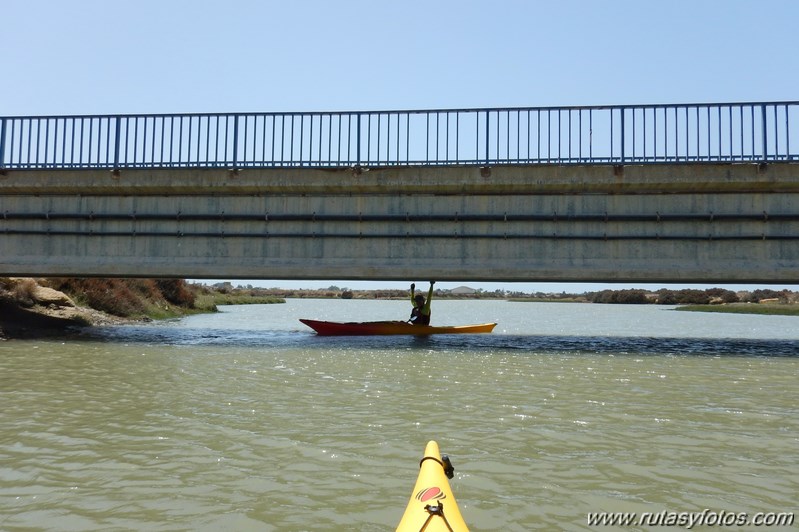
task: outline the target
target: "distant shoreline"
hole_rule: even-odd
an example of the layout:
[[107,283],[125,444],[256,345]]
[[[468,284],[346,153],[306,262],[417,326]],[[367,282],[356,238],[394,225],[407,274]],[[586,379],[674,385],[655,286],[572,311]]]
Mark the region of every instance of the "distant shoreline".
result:
[[737,304],[713,305],[687,305],[679,306],[673,310],[696,312],[728,313],[737,314],[766,315],[799,316],[799,305],[795,304],[789,304],[773,303],[765,304],[743,303]]
[[[333,286],[326,289],[296,289],[233,287],[229,282],[215,285],[189,284],[182,280],[132,279],[52,279],[0,278],[0,338],[37,338],[61,333],[71,328],[141,322],[217,311],[217,305],[235,305],[284,303],[287,298],[313,299],[408,300],[409,292],[401,289],[355,290]],[[734,292],[717,288],[706,290],[673,290],[663,289],[653,292],[636,289],[610,290],[580,294],[554,293],[487,292],[461,287],[456,290],[435,290],[433,300],[503,300],[513,302],[636,304],[677,305],[676,310],[687,311],[799,316],[799,294],[790,291],[758,290],[751,292]]]

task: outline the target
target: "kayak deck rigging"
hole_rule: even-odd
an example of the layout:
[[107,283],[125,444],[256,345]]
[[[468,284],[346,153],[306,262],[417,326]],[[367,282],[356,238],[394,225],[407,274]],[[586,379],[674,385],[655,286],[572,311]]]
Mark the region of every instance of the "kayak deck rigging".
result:
[[450,486],[449,481],[454,475],[454,469],[448,457],[440,454],[439,447],[436,441],[430,441],[425,448],[424,456],[420,463],[420,470],[405,511],[397,528],[397,532],[420,531],[434,532],[439,531],[459,532],[468,531],[467,527]]

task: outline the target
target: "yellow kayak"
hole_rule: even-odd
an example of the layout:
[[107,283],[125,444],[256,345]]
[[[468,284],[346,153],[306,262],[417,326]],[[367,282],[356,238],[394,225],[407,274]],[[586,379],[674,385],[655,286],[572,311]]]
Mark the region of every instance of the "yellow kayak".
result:
[[432,532],[438,531],[455,532],[468,531],[468,527],[463,519],[448,480],[452,478],[454,469],[446,455],[441,456],[438,444],[434,441],[430,441],[425,448],[424,456],[420,463],[420,471],[404,514],[397,528],[398,532],[412,531],[417,532],[425,531]]

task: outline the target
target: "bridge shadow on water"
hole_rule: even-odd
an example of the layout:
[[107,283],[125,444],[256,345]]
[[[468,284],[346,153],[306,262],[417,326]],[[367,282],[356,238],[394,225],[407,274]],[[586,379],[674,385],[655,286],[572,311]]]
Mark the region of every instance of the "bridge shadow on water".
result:
[[319,336],[305,331],[186,328],[160,324],[156,326],[128,326],[87,328],[70,335],[70,339],[93,342],[110,342],[126,344],[152,344],[168,346],[225,347],[271,350],[342,350],[369,351],[392,350],[455,352],[473,352],[477,354],[490,354],[503,351],[515,354],[531,353],[538,354],[608,355],[709,356],[772,357],[799,357],[799,340],[776,339],[705,338],[530,335],[477,334],[473,335],[440,335],[423,337],[403,336],[343,336],[339,337]]

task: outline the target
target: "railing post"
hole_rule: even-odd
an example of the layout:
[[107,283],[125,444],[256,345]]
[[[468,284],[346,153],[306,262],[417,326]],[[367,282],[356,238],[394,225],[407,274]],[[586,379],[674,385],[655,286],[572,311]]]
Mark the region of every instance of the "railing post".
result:
[[234,122],[233,153],[233,158],[232,165],[234,170],[237,169],[238,163],[237,153],[238,145],[238,130],[239,116],[237,113],[234,117]]
[[762,162],[766,163],[767,159],[767,139],[768,141],[767,132],[767,117],[766,104],[761,104],[762,122],[762,144],[763,142],[762,151]]
[[[791,154],[791,122],[788,118],[791,116],[790,109],[790,105],[786,103],[785,106],[785,159],[789,161],[792,159]],[[0,159],[0,165],[2,165],[2,159]]]
[[5,159],[4,159],[6,139],[6,118],[1,118],[0,121],[0,169],[5,168]]
[[357,113],[357,119],[356,142],[357,144],[356,149],[356,166],[360,166],[361,160],[361,113]]
[[117,116],[115,122],[115,132],[114,155],[114,163],[113,168],[118,170],[119,166],[120,143],[121,137],[121,117]]
[[490,162],[490,139],[489,141],[490,135],[490,125],[489,127],[490,119],[490,111],[486,109],[486,148],[485,157],[486,161],[485,162],[486,166],[489,166]]
[[620,126],[621,134],[621,163],[624,164],[625,162],[625,145],[626,141],[625,136],[625,109],[623,106],[620,110],[621,114],[621,122]]

